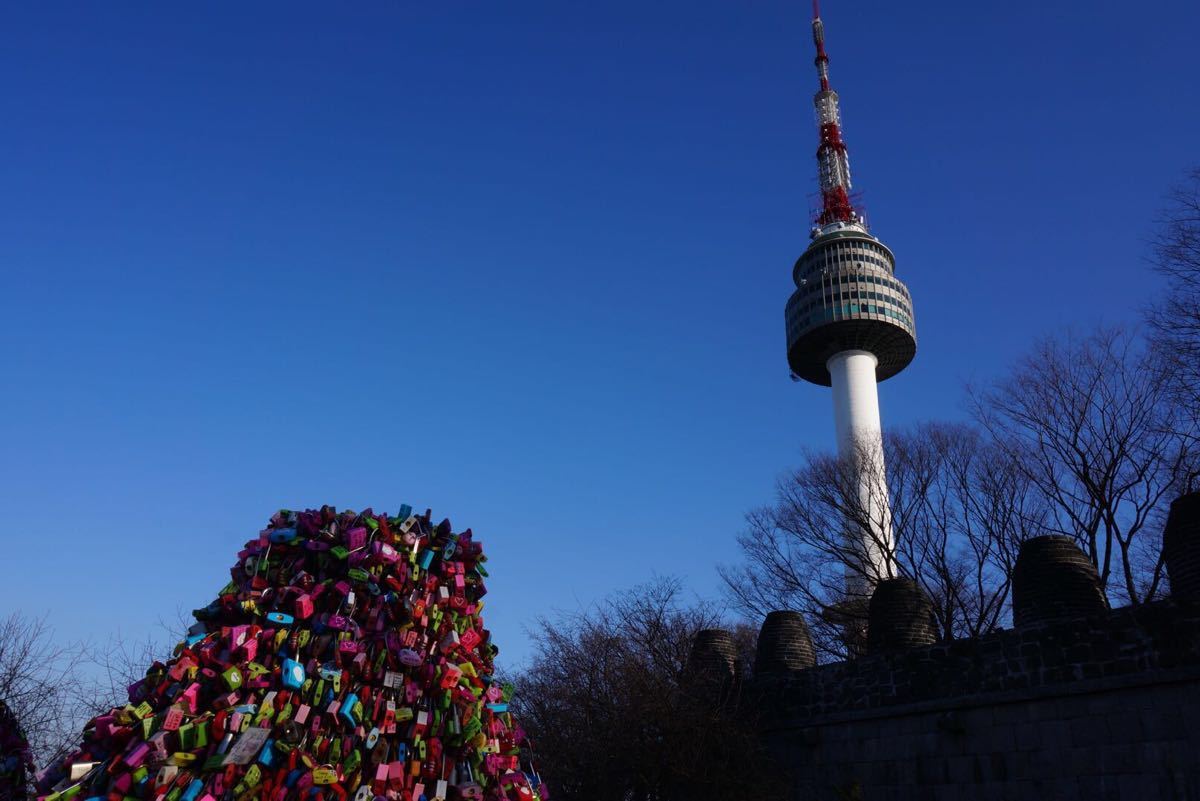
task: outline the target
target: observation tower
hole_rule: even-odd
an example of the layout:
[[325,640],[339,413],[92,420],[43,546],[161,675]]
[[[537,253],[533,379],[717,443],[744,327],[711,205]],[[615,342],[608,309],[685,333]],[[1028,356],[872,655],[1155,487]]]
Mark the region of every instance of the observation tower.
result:
[[839,453],[858,486],[859,507],[847,522],[848,548],[862,559],[862,570],[847,569],[847,589],[850,595],[868,595],[876,578],[891,576],[892,526],[886,486],[877,383],[898,374],[915,358],[916,342],[912,303],[907,287],[895,276],[895,259],[891,250],[869,232],[866,221],[853,205],[847,148],[842,136],[838,96],[829,83],[829,63],[818,5],[814,0],[812,28],[820,88],[814,97],[819,134],[817,156],[821,208],[811,232],[811,243],[795,264],[792,275],[796,289],[786,304],[787,358],[794,378],[832,388],[835,426]]

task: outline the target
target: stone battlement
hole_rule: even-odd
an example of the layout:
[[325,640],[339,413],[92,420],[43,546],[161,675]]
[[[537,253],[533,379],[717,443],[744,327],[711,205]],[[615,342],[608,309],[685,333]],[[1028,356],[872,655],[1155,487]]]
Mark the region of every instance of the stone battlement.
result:
[[[1200,801],[1200,728],[1193,724],[1200,711],[1200,493],[1191,493],[1174,502],[1163,539],[1172,598],[1153,603],[1110,610],[1090,561],[1064,536],[1037,537],[1024,543],[1013,574],[1013,627],[970,639],[932,643],[928,603],[914,582],[897,578],[879,584],[868,611],[867,655],[843,662],[817,665],[803,617],[793,612],[773,612],[762,625],[755,674],[741,682],[741,703],[756,712],[756,724],[780,769],[786,771],[795,801],[903,801],[907,799],[1035,801],[1050,799],[1169,799]],[[693,663],[719,667],[732,679],[736,668],[728,653],[716,658],[702,653],[721,638],[711,632],[697,643]]]
[[956,640],[900,651],[869,655],[854,660],[756,676],[747,686],[753,696],[768,696],[772,702],[763,706],[771,729],[803,724],[808,718],[846,713],[862,713],[915,705],[931,707],[955,706],[1047,692],[1052,694],[1092,687],[1153,683],[1191,676],[1200,681],[1200,602],[1166,601],[1134,607],[1126,607],[1092,617],[1023,626],[970,639]]

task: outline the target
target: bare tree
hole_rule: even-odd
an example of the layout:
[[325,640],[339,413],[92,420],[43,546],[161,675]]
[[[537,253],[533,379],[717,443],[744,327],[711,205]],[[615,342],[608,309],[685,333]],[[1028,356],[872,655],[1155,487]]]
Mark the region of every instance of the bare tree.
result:
[[[80,652],[79,669],[84,678],[79,685],[75,716],[84,720],[125,705],[129,700],[129,688],[145,677],[149,668],[157,662],[164,662],[170,653],[166,643],[179,638],[174,636],[162,637],[147,635],[142,639],[129,639],[118,630],[101,645],[89,644]],[[175,629],[159,621],[168,635],[175,635]]]
[[890,437],[889,462],[891,496],[900,513],[896,515],[897,562],[903,574],[916,579],[933,601],[934,613],[944,639],[982,634],[997,628],[1006,618],[1009,607],[1011,576],[1020,541],[1042,532],[1048,512],[1043,500],[1009,457],[977,429],[963,424],[931,423]]
[[[719,622],[717,609],[683,604],[681,585],[673,579],[661,579],[613,597],[588,612],[541,620],[535,632],[536,654],[531,666],[517,678],[516,706],[538,749],[539,761],[556,799],[599,801],[665,801],[676,798],[694,799],[746,797],[768,798],[772,772],[760,768],[760,745],[730,697],[696,698],[686,680],[686,667],[694,634]],[[754,632],[743,627],[739,638],[745,651],[753,648]]]
[[[91,717],[128,702],[128,687],[146,675],[147,668],[168,651],[164,639],[150,636],[142,640],[130,640],[117,633],[102,644],[83,642],[64,643],[57,641],[53,630],[44,619],[30,618],[16,611],[0,622],[0,698],[26,736],[35,765],[47,765],[56,757],[78,746],[80,732]],[[178,622],[159,624],[171,635],[178,634]]]
[[85,649],[82,644],[57,644],[51,629],[44,619],[29,618],[19,613],[12,613],[0,623],[0,696],[25,733],[36,764],[41,764],[66,747],[75,739],[81,725],[78,703],[84,692],[84,683],[78,671]]
[[1168,388],[1173,394],[1184,422],[1184,433],[1194,438],[1200,430],[1200,167],[1191,169],[1183,180],[1170,191],[1164,209],[1160,212],[1156,232],[1150,243],[1152,265],[1166,280],[1166,290],[1148,310],[1149,335],[1163,365],[1168,371]]
[[20,722],[4,702],[0,699],[0,801],[25,801],[30,795],[33,767],[31,750]]
[[1158,351],[1144,347],[1133,332],[1117,328],[1101,328],[1088,335],[1042,340],[1003,378],[970,394],[978,418],[1050,504],[1050,530],[1076,537],[1096,565],[1103,583],[1119,597],[1133,604],[1153,599],[1162,591],[1163,565],[1161,550],[1155,543],[1157,528],[1149,525],[1166,500],[1195,480],[1195,454],[1171,386],[1171,372],[1162,365]]
[[[847,654],[844,632],[848,619],[865,614],[865,598],[856,596],[855,589],[896,574],[915,578],[932,598],[941,633],[947,638],[979,634],[1000,625],[1007,609],[1010,573],[1018,541],[1038,531],[1045,514],[1030,485],[1005,454],[971,426],[930,422],[883,438],[888,487],[862,487],[860,475],[882,475],[878,470],[861,470],[866,451],[849,460],[820,453],[808,453],[804,466],[779,481],[775,503],[747,515],[748,528],[739,538],[744,564],[719,569],[734,606],[746,614],[761,615],[772,609],[793,608],[806,613],[818,649],[824,658],[842,658]],[[888,539],[890,556],[880,564],[863,557],[864,546],[857,539],[868,536],[867,549],[882,548]],[[878,518],[880,508],[890,508],[890,524]],[[885,492],[890,502],[885,506],[870,499]]]
[[1200,400],[1200,166],[1189,171],[1184,180],[1169,192],[1166,206],[1159,216],[1157,230],[1150,243],[1153,265],[1168,281],[1167,293],[1153,308],[1149,317],[1156,337],[1179,356],[1178,364],[1192,392],[1192,400]]

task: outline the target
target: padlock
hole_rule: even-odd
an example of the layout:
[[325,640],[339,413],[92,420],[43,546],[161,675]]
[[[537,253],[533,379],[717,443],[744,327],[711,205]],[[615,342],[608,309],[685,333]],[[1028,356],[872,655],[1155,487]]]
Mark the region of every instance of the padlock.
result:
[[234,691],[241,687],[244,681],[243,673],[235,666],[227,669],[221,675],[225,685],[229,691]]
[[301,742],[303,735],[303,731],[301,727],[302,722],[290,721],[280,725],[277,729],[277,740],[288,745],[296,745]]
[[358,695],[354,693],[349,693],[344,701],[338,714],[343,719],[346,724],[352,728],[358,725],[358,722],[361,718],[362,710]]
[[306,674],[303,664],[289,658],[285,658],[282,663],[281,670],[281,680],[284,687],[291,690],[298,690],[304,685],[306,678]]
[[381,735],[380,729],[374,726],[368,734],[364,743],[366,749],[370,750],[374,748]]

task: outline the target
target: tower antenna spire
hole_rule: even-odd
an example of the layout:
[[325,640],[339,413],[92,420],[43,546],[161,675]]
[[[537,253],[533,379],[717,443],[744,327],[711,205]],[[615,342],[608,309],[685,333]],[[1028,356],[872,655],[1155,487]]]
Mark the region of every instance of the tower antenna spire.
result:
[[822,207],[816,222],[822,226],[838,222],[863,224],[850,199],[851,180],[847,147],[842,137],[838,96],[831,88],[829,77],[829,58],[825,48],[823,24],[820,15],[819,0],[813,0],[812,34],[816,50],[815,64],[821,86],[813,98],[818,123],[819,143],[816,155],[818,163],[818,178],[822,201]]

